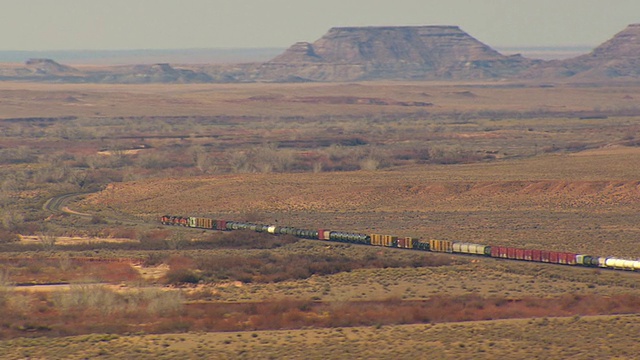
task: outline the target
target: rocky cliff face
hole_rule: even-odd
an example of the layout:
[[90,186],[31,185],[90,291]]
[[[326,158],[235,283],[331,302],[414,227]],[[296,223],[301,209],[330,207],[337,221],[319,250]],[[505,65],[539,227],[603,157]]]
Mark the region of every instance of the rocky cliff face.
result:
[[177,69],[166,63],[149,65],[138,65],[116,72],[100,74],[93,74],[91,78],[92,82],[113,83],[201,83],[212,82],[212,78],[204,73],[188,69]]
[[50,59],[38,58],[36,59],[28,59],[22,66],[10,67],[4,67],[0,68],[0,80],[20,80],[43,81],[74,82],[79,82],[83,81],[83,76],[82,72],[72,67],[60,64]]
[[436,80],[531,79],[550,81],[607,81],[613,79],[640,79],[640,24],[632,24],[588,54],[571,59],[558,61],[529,60],[518,55],[506,57],[455,26],[345,27],[334,28],[314,43],[302,42],[296,43],[279,56],[263,64],[236,64],[174,67],[168,64],[120,66],[97,70],[77,69],[59,64],[49,59],[30,59],[24,65],[0,67],[0,80],[11,80],[106,83],[164,83],[249,82],[262,81],[273,82],[399,80]]
[[28,59],[25,63],[26,69],[30,70],[33,74],[46,75],[78,75],[80,72],[76,69],[72,67],[60,64],[55,61],[50,59],[40,58],[35,58],[33,59]]
[[261,66],[255,76],[262,79],[277,79],[287,76],[293,76],[318,81],[370,80],[379,79],[474,79],[497,78],[514,75],[537,62],[517,56],[506,57],[467,34],[456,26],[407,26],[405,27],[349,27],[333,28],[324,36],[313,43],[297,43],[279,56]]
[[640,24],[632,24],[609,40],[597,47],[588,54],[561,61],[551,61],[535,67],[527,73],[527,77],[534,78],[560,78],[583,81],[593,81],[613,79],[631,79],[640,77]]

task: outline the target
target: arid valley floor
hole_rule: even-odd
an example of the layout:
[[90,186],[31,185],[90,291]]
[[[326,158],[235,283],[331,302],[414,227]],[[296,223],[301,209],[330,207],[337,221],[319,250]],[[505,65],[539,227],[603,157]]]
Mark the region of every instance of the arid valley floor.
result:
[[[375,358],[633,358],[640,350],[640,273],[461,256],[251,234],[213,232],[160,225],[161,215],[201,216],[312,228],[388,234],[638,259],[640,255],[640,84],[627,82],[573,84],[540,82],[388,82],[348,83],[165,84],[127,85],[0,82],[0,358],[244,358],[248,359]],[[72,193],[63,206],[84,216],[46,207],[48,199]]]

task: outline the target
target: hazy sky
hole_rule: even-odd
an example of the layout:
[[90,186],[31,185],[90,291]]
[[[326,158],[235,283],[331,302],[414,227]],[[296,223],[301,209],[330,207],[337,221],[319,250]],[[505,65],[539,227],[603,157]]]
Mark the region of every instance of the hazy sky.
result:
[[457,25],[479,40],[491,46],[542,46],[583,45],[596,46],[631,24],[640,22],[640,0],[181,0],[0,0],[0,50],[138,49],[287,47],[297,41],[315,41],[332,27],[341,26],[420,25]]

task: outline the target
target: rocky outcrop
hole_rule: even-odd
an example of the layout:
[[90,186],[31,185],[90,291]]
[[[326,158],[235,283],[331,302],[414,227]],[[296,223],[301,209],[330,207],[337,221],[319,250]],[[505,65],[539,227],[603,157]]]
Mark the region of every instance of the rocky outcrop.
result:
[[609,40],[597,47],[588,54],[565,60],[547,62],[536,67],[525,75],[530,78],[545,78],[586,81],[594,81],[616,79],[636,79],[640,77],[640,24],[632,24]]
[[84,81],[84,74],[80,71],[72,67],[60,64],[50,59],[39,58],[28,60],[22,65],[11,67],[4,67],[0,68],[0,80],[18,80],[41,81],[72,82],[80,82]]
[[633,24],[587,54],[570,59],[553,61],[531,60],[518,55],[505,56],[471,36],[456,26],[339,27],[331,29],[326,35],[312,43],[297,42],[284,52],[266,63],[220,64],[176,67],[166,64],[119,66],[99,69],[73,68],[48,59],[30,59],[23,65],[0,66],[0,80],[112,83],[196,83],[279,82],[397,80],[455,80],[530,79],[549,81],[555,80],[585,82],[633,79],[640,79],[640,24]]
[[399,79],[415,80],[424,79],[476,79],[499,78],[516,74],[537,62],[518,56],[505,56],[467,34],[456,26],[403,26],[401,27],[347,27],[333,28],[324,36],[313,43],[296,43],[283,54],[264,64],[257,71],[256,78],[274,80],[288,76],[295,76],[316,81],[350,81],[354,80]]
[[77,75],[81,73],[78,70],[72,67],[60,64],[53,60],[49,59],[38,58],[36,59],[28,59],[25,63],[26,69],[30,70],[33,74],[46,75],[57,75],[61,76],[70,75]]
[[165,63],[150,65],[137,65],[127,71],[122,71],[118,73],[97,74],[92,77],[95,82],[112,83],[201,83],[212,82],[212,78],[207,74],[188,69],[177,69]]
[[316,62],[320,62],[324,60],[314,52],[313,45],[307,42],[297,42],[288,49],[282,54],[271,60],[271,62],[278,63],[293,63]]

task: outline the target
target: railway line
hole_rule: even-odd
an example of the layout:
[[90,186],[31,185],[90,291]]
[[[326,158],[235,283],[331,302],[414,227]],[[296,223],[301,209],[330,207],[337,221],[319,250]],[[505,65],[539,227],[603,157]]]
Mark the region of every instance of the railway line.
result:
[[88,194],[87,192],[77,192],[75,193],[71,193],[59,195],[53,197],[47,200],[43,205],[43,209],[50,212],[55,213],[63,213],[86,218],[90,218],[94,215],[85,213],[78,212],[70,209],[66,206],[71,200],[76,198],[80,196]]
[[[377,234],[365,234],[321,229],[315,230],[301,229],[293,227],[269,225],[211,219],[207,218],[174,216],[165,215],[160,220],[161,224],[203,229],[228,231],[237,230],[247,230],[275,234],[288,234],[307,239],[348,243],[404,249],[487,257],[498,259],[516,260],[543,263],[631,271],[640,273],[640,260],[633,260],[573,253],[476,244],[443,240],[424,240],[416,238]],[[68,208],[67,204],[72,200],[87,193],[82,192],[58,195],[50,199],[43,205],[43,209],[55,213],[62,213],[91,219],[92,214],[78,212]],[[128,224],[141,224],[146,222],[140,220],[133,220],[129,219]]]
[[286,234],[305,239],[347,243],[363,245],[388,247],[401,249],[465,255],[551,264],[630,271],[640,273],[640,260],[621,259],[619,258],[576,253],[511,247],[432,239],[424,239],[383,234],[368,234],[322,229],[302,229],[294,227],[231,221],[199,217],[189,217],[165,215],[161,217],[160,222],[165,225],[223,231],[246,230],[277,235]]

